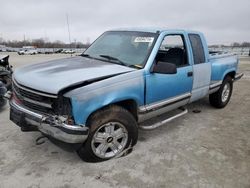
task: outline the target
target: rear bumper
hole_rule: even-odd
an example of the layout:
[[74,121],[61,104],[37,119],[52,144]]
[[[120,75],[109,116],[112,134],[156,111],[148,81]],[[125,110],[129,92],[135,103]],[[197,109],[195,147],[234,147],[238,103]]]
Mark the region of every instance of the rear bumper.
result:
[[20,127],[22,131],[39,131],[54,138],[62,141],[68,143],[82,143],[87,139],[88,135],[88,127],[84,126],[76,125],[68,125],[64,122],[61,120],[59,116],[53,116],[40,114],[36,112],[32,111],[17,103],[13,100],[10,100],[10,120]]
[[234,77],[233,81],[237,81],[242,78],[244,74],[242,73],[238,73],[235,75],[235,79]]

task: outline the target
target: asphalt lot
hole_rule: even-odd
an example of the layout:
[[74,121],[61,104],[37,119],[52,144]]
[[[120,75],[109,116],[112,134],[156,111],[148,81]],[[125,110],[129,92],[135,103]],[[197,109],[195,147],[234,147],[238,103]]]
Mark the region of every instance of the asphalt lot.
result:
[[[41,134],[37,132],[23,133],[19,128],[9,121],[9,109],[8,104],[4,109],[0,110],[0,188],[11,187],[28,187],[32,188],[39,187],[61,187],[65,188],[72,187],[140,187],[144,188],[163,187],[175,187],[179,188],[184,187],[205,187],[250,188],[250,117],[249,113],[250,109],[250,58],[242,58],[240,65],[240,70],[244,72],[245,76],[235,84],[233,94],[230,102],[226,108],[218,110],[210,106],[207,98],[203,99],[188,106],[189,112],[188,114],[165,125],[152,131],[139,131],[139,140],[132,153],[124,157],[100,163],[85,163],[79,158],[70,145],[66,145],[59,143],[53,143],[49,140],[45,138],[45,143],[37,146],[35,141]],[[19,56],[15,53],[10,53],[10,62],[15,68],[32,63],[61,58],[71,56],[69,55],[51,55]],[[201,113],[192,113],[196,109],[201,110]]]

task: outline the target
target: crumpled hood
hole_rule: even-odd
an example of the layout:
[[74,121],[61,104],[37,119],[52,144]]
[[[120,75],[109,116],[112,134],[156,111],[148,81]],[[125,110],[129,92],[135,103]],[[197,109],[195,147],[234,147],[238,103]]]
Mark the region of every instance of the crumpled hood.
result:
[[40,91],[53,94],[57,94],[61,90],[73,85],[76,85],[84,82],[85,81],[94,80],[99,78],[106,77],[123,73],[135,70],[135,69],[99,60],[91,59],[84,57],[78,56],[64,59],[60,59],[42,63],[35,64],[27,66],[17,69],[14,73],[14,78],[16,82],[26,87]]

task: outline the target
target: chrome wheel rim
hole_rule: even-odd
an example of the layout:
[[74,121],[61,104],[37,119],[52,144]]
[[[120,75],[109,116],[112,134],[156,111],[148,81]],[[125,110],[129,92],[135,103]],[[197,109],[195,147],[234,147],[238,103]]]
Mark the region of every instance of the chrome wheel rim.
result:
[[222,102],[226,102],[228,100],[230,93],[230,84],[228,83],[227,82],[224,86],[222,93]]
[[93,136],[91,143],[92,150],[95,155],[99,157],[104,159],[109,158],[111,158],[121,153],[125,147],[127,143],[128,138],[128,134],[127,130],[124,125],[118,122],[108,122],[100,127],[95,133]]

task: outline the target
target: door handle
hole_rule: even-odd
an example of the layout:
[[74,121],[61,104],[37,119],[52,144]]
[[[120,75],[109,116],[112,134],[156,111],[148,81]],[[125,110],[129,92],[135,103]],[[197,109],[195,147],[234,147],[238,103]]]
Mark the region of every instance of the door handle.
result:
[[188,78],[189,77],[192,77],[193,76],[193,72],[191,71],[187,73]]

